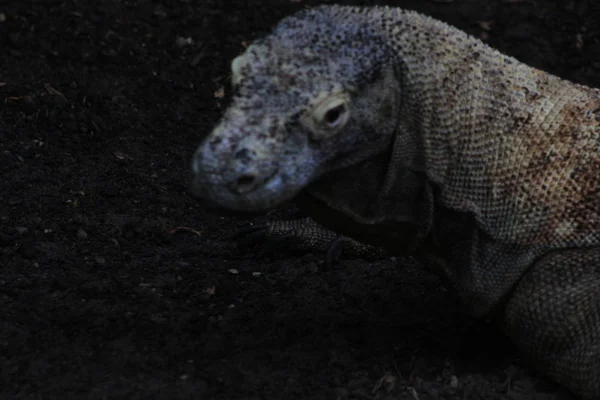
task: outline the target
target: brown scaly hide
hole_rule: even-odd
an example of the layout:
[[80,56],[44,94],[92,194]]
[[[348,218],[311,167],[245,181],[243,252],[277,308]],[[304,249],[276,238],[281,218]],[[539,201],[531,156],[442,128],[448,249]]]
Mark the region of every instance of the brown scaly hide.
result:
[[[486,46],[479,41],[438,21],[409,11],[373,9],[368,17],[380,24],[400,61],[396,77],[402,82],[399,127],[391,142],[391,151],[327,176],[308,187],[308,192],[334,210],[341,211],[353,221],[372,226],[390,236],[394,230],[389,224],[401,222],[395,231],[406,231],[406,220],[425,234],[431,229],[449,265],[446,272],[459,289],[467,305],[477,316],[489,312],[511,288],[537,256],[553,248],[596,245],[600,239],[600,196],[596,195],[600,170],[600,124],[596,116],[600,107],[599,90],[575,85],[520,63]],[[349,229],[347,225],[332,226],[324,217],[316,216],[320,222],[352,236],[360,235],[363,228]],[[470,237],[468,246],[462,244],[464,237]],[[349,11],[339,9],[340,18]]]
[[[269,208],[298,194],[303,189],[302,201],[316,220],[329,228],[368,243],[410,250],[449,280],[473,316],[485,316],[507,300],[510,304],[507,326],[514,339],[542,371],[580,395],[600,394],[600,353],[597,334],[564,336],[565,330],[598,332],[600,315],[600,276],[595,268],[584,269],[587,263],[597,265],[600,230],[598,180],[600,173],[600,91],[567,82],[507,57],[460,31],[428,17],[398,9],[338,7],[320,7],[285,19],[272,36],[249,47],[241,68],[234,67],[234,81],[239,82],[239,93],[223,120],[197,152],[195,167],[197,192],[228,208]],[[309,115],[317,100],[346,90],[355,106],[353,120],[333,137],[314,143],[301,138],[315,134],[309,127],[294,124],[293,115]],[[552,279],[546,279],[547,265],[553,265],[552,273],[571,275],[575,267],[584,272],[589,286],[552,287]],[[575,263],[535,263],[544,254],[579,247]],[[585,312],[574,315],[569,321],[560,318],[574,301],[586,304]],[[531,316],[529,299],[542,298],[544,311]],[[288,56],[303,46],[310,46],[294,66]],[[587,362],[585,383],[578,376],[581,370],[572,366],[582,359]],[[286,86],[283,91],[276,66],[286,65]],[[554,291],[558,297],[550,304],[545,293]],[[231,189],[257,176],[242,190]],[[525,276],[536,281],[531,284],[519,281]],[[361,46],[365,46],[361,58],[354,58]]]

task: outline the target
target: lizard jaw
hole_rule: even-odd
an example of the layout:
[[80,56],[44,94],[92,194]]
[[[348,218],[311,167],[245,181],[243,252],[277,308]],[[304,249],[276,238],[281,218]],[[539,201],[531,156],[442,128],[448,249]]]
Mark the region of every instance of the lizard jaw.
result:
[[199,173],[195,172],[191,184],[191,191],[193,195],[211,204],[221,208],[225,208],[233,211],[252,212],[258,212],[270,209],[295,197],[300,190],[290,190],[281,175],[276,174],[267,179],[263,184],[249,191],[241,192],[233,189],[222,181],[221,175],[215,174]]
[[268,210],[295,197],[306,185],[310,180],[310,176],[305,169],[301,168],[302,163],[292,156],[276,162],[262,163],[260,157],[247,162],[240,162],[233,157],[224,154],[211,148],[209,142],[205,142],[197,150],[192,162],[192,170],[191,191],[193,195],[221,208],[225,208],[234,211],[256,212]]

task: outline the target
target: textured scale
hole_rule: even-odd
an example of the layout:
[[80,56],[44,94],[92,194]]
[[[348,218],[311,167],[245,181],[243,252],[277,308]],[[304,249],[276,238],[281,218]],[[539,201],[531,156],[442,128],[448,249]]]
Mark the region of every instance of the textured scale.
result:
[[[483,316],[506,306],[507,331],[541,371],[580,395],[600,395],[600,270],[600,90],[572,83],[523,64],[453,27],[417,13],[398,9],[323,6],[285,18],[270,35],[253,43],[231,66],[236,93],[221,121],[195,152],[193,192],[221,206],[237,210],[265,210],[294,198],[323,226],[360,241],[400,253],[409,251],[448,280],[473,316]],[[554,283],[554,277],[565,276],[568,281],[575,273],[588,280],[584,289],[574,277],[571,284]],[[586,309],[566,321],[564,317],[580,301]],[[567,340],[562,328],[571,325],[576,333]],[[572,260],[547,255],[570,251]],[[575,377],[584,370],[574,365],[585,359],[585,378]],[[545,299],[535,307],[529,299]]]

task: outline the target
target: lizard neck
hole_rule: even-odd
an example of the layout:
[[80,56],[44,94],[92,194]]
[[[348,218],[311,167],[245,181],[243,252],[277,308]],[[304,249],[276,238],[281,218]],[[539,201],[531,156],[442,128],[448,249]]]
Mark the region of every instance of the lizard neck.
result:
[[509,101],[514,109],[516,98],[506,99],[497,98],[495,91],[506,92],[513,83],[511,77],[520,76],[519,81],[530,81],[535,71],[489,47],[478,39],[442,22],[414,12],[394,9],[381,12],[382,30],[387,42],[395,55],[402,87],[397,147],[412,152],[403,156],[409,168],[425,172],[432,181],[443,188],[453,167],[464,160],[465,143],[476,136],[480,138],[487,133],[474,130],[494,125],[501,126],[506,124],[506,120],[512,118]]
[[[526,65],[487,46],[479,40],[443,23],[415,13],[395,10],[393,19],[382,17],[382,28],[397,57],[397,64],[401,70],[402,96],[399,124],[393,152],[406,169],[424,172],[431,184],[437,187],[436,203],[455,211],[474,215],[478,227],[495,239],[528,246],[567,246],[596,243],[598,238],[593,222],[598,218],[596,151],[600,138],[600,90],[577,85]],[[581,221],[564,220],[564,215],[582,214]]]

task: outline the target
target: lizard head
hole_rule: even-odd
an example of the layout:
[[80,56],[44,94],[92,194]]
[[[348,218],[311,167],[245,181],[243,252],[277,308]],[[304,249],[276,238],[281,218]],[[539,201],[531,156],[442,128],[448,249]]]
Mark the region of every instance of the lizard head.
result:
[[218,124],[197,149],[192,162],[193,177],[192,192],[227,209],[242,211],[266,210],[292,198],[324,174],[360,162],[369,150],[373,150],[395,130],[394,111],[398,104],[398,84],[391,67],[391,53],[377,34],[365,23],[368,19],[356,17],[369,11],[361,8],[321,7],[308,11],[303,11],[281,21],[272,34],[251,44],[244,53],[233,60],[231,67],[234,94],[231,103]]

